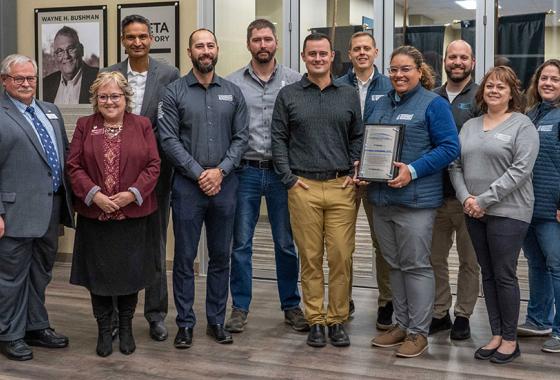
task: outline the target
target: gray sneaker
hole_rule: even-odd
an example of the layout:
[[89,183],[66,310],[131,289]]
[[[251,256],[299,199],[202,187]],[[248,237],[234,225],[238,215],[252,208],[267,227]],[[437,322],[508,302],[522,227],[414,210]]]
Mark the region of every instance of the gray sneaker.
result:
[[305,332],[310,330],[309,325],[304,315],[302,310],[298,307],[297,308],[286,310],[284,311],[285,317],[285,323],[292,326],[295,331],[301,332]]
[[528,322],[525,322],[517,327],[517,336],[522,337],[547,336],[551,334],[552,330],[551,328],[541,328],[536,326],[532,323]]
[[228,332],[235,333],[239,333],[244,331],[244,327],[247,323],[247,318],[248,312],[238,309],[232,308],[231,314],[229,320],[225,323],[225,328]]
[[542,347],[542,351],[552,353],[560,353],[560,336],[552,336],[551,338],[545,341]]

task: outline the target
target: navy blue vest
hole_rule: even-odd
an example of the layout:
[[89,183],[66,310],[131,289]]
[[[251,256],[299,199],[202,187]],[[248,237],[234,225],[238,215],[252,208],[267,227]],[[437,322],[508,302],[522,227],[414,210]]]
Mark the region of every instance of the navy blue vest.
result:
[[[533,183],[535,199],[533,215],[533,218],[552,220],[556,220],[556,212],[560,198],[560,133],[559,129],[560,119],[560,108],[553,108],[540,119],[535,121],[538,111],[537,106],[526,114],[535,122],[539,134],[540,146],[538,156],[533,171]],[[543,104],[539,106],[547,106]]]
[[[386,96],[379,99],[367,123],[405,124],[405,128],[403,145],[400,161],[407,165],[433,149],[428,128],[426,122],[426,111],[431,102],[440,96],[419,86],[403,96],[398,102],[395,98],[394,90]],[[389,187],[386,183],[372,182],[368,187],[368,200],[372,203],[380,206],[397,205],[415,208],[436,208],[442,205],[443,199],[442,173],[439,171],[432,174],[412,181],[405,187],[398,189]]]
[[[377,101],[388,93],[392,89],[392,85],[388,77],[381,74],[378,70],[376,66],[374,66],[375,70],[372,80],[368,87],[365,102],[363,114],[363,120],[367,120],[372,113]],[[357,89],[358,87],[356,75],[351,67],[347,74],[335,80],[335,82],[342,84],[347,84],[353,86]]]

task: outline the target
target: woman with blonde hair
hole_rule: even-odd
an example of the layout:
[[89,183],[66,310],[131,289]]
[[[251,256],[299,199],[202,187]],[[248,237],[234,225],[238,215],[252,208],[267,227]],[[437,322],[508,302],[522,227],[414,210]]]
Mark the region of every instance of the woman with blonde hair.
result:
[[155,138],[149,119],[131,113],[132,92],[124,76],[118,72],[99,73],[90,90],[94,114],[78,119],[67,161],[67,169],[75,198],[75,206],[78,216],[70,283],[87,287],[91,294],[93,312],[98,324],[97,354],[104,357],[112,354],[111,317],[113,309],[112,296],[118,299],[120,352],[130,354],[136,349],[132,331],[132,321],[138,297],[138,291],[149,285],[155,271],[155,239],[154,232],[148,228],[150,215],[156,210],[157,206],[154,190],[160,170],[160,162]]

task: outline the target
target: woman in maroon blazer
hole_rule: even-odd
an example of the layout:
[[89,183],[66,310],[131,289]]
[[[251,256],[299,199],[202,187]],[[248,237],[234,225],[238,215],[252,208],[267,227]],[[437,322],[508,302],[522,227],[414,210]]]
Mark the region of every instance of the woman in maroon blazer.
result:
[[78,216],[70,283],[87,287],[91,294],[93,312],[98,324],[97,354],[104,357],[112,354],[111,317],[113,308],[112,297],[118,296],[120,352],[130,355],[135,349],[131,322],[137,303],[138,291],[149,285],[155,271],[155,232],[148,228],[150,219],[157,207],[154,191],[159,173],[160,165],[156,142],[149,119],[131,113],[132,91],[123,75],[118,72],[100,73],[91,87],[91,99],[95,114],[78,119],[67,161],[67,169],[75,198],[75,206]]

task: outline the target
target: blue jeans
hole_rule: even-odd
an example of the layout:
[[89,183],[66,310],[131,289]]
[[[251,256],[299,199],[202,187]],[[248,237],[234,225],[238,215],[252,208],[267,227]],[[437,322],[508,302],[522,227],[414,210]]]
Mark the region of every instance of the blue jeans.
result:
[[234,226],[233,249],[231,260],[231,269],[230,284],[233,307],[248,312],[252,296],[252,243],[255,229],[260,213],[261,197],[264,196],[266,201],[274,245],[278,291],[282,310],[294,309],[299,306],[300,297],[297,285],[298,277],[298,258],[293,241],[289,217],[286,187],[273,169],[261,169],[245,165],[236,171],[239,182],[236,212]]
[[[533,219],[523,245],[524,254],[528,261],[530,297],[527,310],[527,322],[544,329],[553,327],[553,335],[560,337],[560,223],[551,220]],[[556,307],[556,316],[554,312],[554,303]]]

